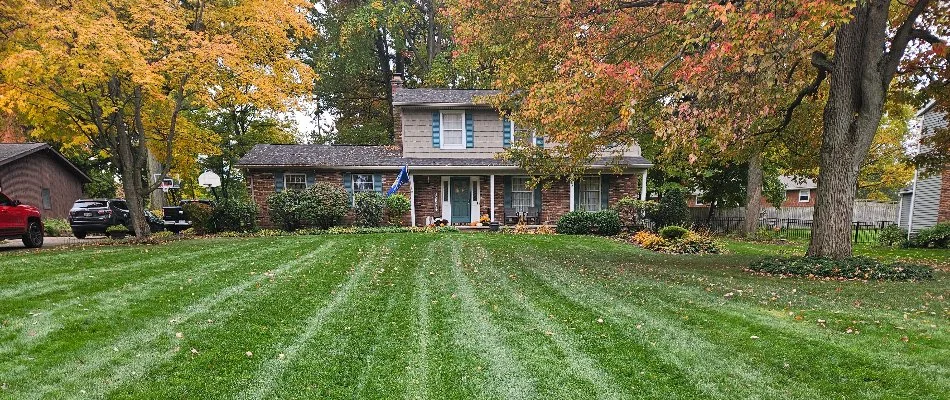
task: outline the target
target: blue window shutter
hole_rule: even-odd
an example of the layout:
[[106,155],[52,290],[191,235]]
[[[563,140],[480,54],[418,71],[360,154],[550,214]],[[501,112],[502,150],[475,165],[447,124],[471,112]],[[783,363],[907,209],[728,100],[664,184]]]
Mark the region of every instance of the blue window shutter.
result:
[[535,207],[540,211],[542,203],[542,201],[541,184],[539,183],[535,186],[534,191],[534,207]]
[[374,191],[380,193],[382,192],[382,174],[374,174],[373,177],[374,187]]
[[343,173],[343,185],[349,197],[350,203],[353,204],[353,195],[352,178],[352,174],[348,173]]
[[541,135],[535,137],[536,144],[535,142],[536,146],[543,148],[544,146],[544,140],[543,136],[539,136]]
[[504,208],[512,208],[512,176],[504,176],[503,180],[504,184],[503,195],[504,199],[503,200]]
[[580,203],[581,179],[577,179],[579,180],[574,181],[574,202],[575,208],[574,206],[575,211],[586,211],[580,209]]
[[306,184],[308,188],[314,186],[315,184],[315,180],[316,178],[315,173],[311,172],[306,174]]
[[474,120],[472,112],[465,112],[464,114],[466,142],[466,148],[474,148]]
[[511,125],[511,121],[505,117],[503,120],[503,147],[508,149],[511,145],[512,137]]
[[440,113],[439,111],[434,111],[432,114],[432,146],[435,148],[440,148]]
[[279,172],[274,174],[274,178],[275,192],[280,192],[284,190],[284,174],[283,172]]
[[608,205],[609,189],[611,181],[610,177],[606,176],[601,176],[601,210],[608,210]]

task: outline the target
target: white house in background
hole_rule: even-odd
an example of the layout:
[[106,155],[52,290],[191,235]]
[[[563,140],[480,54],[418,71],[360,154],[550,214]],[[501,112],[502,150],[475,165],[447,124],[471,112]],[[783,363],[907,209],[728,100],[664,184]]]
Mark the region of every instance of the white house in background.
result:
[[[950,222],[950,166],[946,166],[942,171],[915,171],[915,180],[900,192],[900,198],[898,210],[898,223],[901,228],[914,232],[930,227],[941,222]],[[921,136],[932,135],[936,130],[947,127],[947,121],[946,114],[936,110],[936,102],[931,102],[914,117],[919,120],[921,127]]]

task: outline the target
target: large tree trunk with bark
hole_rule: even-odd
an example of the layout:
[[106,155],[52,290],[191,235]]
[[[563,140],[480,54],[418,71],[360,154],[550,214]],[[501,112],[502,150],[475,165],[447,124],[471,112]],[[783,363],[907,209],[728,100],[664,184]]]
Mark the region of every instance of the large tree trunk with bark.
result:
[[761,207],[763,187],[763,171],[761,155],[756,153],[749,159],[748,166],[746,190],[746,196],[744,216],[740,233],[744,236],[750,236],[754,234],[758,227],[758,222],[761,211]]
[[896,68],[896,62],[891,70],[891,54],[886,53],[889,0],[873,0],[859,4],[853,11],[854,19],[840,28],[836,34],[834,59],[830,62],[818,63],[819,68],[824,68],[830,73],[830,92],[823,116],[823,128],[817,194],[811,241],[808,250],[810,256],[837,258],[850,257],[852,253],[851,230],[858,172],[866,157],[881,120],[888,87]]

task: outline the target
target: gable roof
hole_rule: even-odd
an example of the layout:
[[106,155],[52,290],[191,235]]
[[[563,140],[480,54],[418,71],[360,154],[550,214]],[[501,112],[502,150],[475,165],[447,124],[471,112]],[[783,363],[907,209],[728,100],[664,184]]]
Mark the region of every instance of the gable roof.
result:
[[[249,168],[302,167],[332,169],[357,169],[361,168],[398,169],[407,166],[425,170],[459,167],[474,168],[492,168],[513,169],[518,168],[513,162],[491,158],[425,158],[400,156],[398,148],[386,146],[318,145],[293,145],[257,144],[238,162],[237,167]],[[645,167],[653,165],[643,157],[603,157],[593,162],[592,167]]]
[[47,151],[58,161],[77,176],[84,182],[89,182],[92,180],[68,160],[61,154],[46,143],[0,143],[0,166],[8,164],[27,156],[43,151]]
[[499,93],[499,90],[471,89],[447,89],[425,88],[412,89],[404,88],[395,88],[393,91],[393,106],[417,105],[421,106],[430,105],[455,106],[468,106],[479,105],[486,106],[487,104],[476,98],[479,96],[487,96]]

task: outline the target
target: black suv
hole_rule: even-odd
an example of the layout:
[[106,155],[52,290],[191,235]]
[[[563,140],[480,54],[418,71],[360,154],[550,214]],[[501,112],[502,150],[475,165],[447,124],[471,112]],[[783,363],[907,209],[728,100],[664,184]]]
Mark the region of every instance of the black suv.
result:
[[131,226],[130,214],[126,201],[121,199],[80,199],[75,202],[69,213],[68,217],[73,234],[77,238],[81,239],[86,237],[90,233],[104,234],[109,226],[118,225]]

